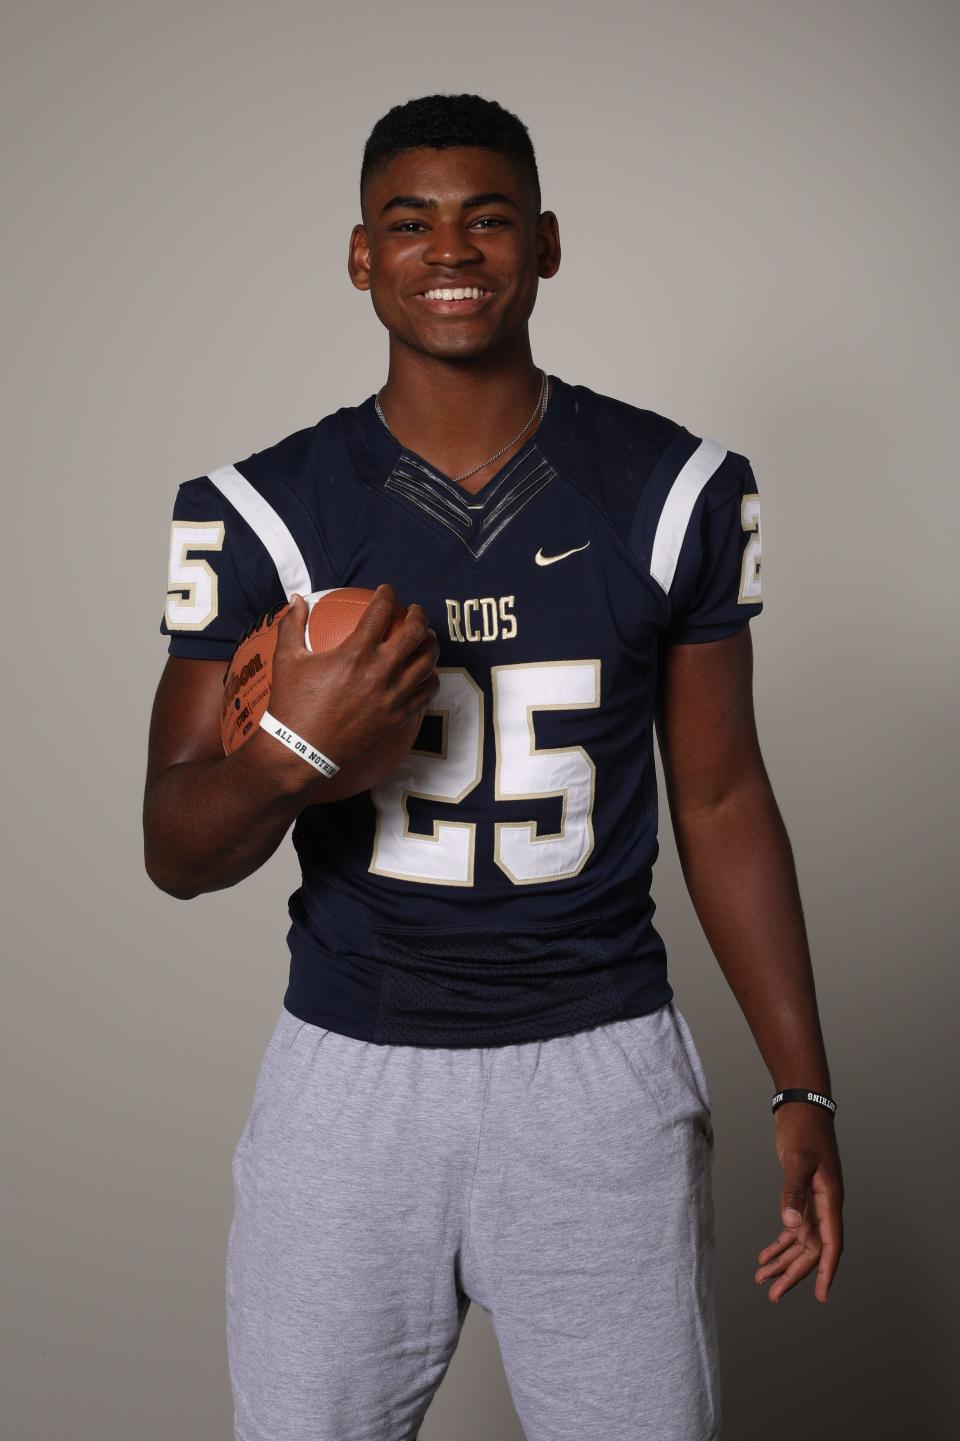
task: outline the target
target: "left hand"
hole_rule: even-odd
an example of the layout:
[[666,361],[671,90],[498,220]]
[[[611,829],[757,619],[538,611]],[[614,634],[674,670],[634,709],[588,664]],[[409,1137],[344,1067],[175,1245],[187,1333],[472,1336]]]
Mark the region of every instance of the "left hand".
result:
[[781,1194],[781,1212],[784,1228],[776,1239],[757,1254],[760,1268],[755,1274],[755,1282],[760,1286],[772,1277],[777,1278],[766,1294],[773,1303],[817,1266],[814,1294],[817,1300],[825,1304],[843,1249],[842,1211],[844,1186],[832,1115],[805,1101],[784,1102],[775,1113],[777,1154],[784,1171],[785,1181]]

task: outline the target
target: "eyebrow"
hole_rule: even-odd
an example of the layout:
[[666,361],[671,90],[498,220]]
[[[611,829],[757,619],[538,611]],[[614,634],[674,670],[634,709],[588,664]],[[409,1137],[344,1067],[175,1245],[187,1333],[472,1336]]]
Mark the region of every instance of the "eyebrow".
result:
[[[414,195],[396,195],[385,204],[380,212],[381,216],[393,208],[436,209],[438,203],[437,199]],[[518,211],[519,207],[515,201],[505,194],[497,192],[488,192],[468,197],[462,201],[461,209],[465,210],[491,204],[507,204]]]

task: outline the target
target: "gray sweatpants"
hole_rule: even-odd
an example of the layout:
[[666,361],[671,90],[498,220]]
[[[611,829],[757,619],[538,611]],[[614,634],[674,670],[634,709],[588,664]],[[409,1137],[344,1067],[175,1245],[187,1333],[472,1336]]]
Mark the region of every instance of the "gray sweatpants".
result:
[[712,1125],[707,1080],[686,1020],[673,1001],[653,1013],[542,1041],[496,1047],[455,1049],[373,1044],[313,1026],[282,1010],[263,1058],[249,1117],[234,1156],[235,1209],[227,1255],[227,1325],[237,1441],[413,1441],[456,1348],[471,1299],[490,1315],[517,1414],[528,1441],[715,1441],[721,1422],[713,1285]]

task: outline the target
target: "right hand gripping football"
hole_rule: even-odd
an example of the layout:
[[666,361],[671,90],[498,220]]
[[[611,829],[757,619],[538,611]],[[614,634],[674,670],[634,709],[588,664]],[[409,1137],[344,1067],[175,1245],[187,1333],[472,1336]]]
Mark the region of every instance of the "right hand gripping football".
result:
[[314,652],[306,646],[305,633],[310,606],[297,594],[279,620],[269,703],[270,713],[344,768],[370,753],[403,727],[410,727],[409,749],[422,722],[423,712],[441,684],[435,667],[440,646],[423,607],[416,603],[402,608],[392,586],[384,583],[377,588],[352,632],[331,649]]

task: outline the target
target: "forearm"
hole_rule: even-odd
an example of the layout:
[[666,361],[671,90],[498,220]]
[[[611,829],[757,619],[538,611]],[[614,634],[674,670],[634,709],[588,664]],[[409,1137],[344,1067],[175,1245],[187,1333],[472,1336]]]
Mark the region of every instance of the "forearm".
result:
[[147,789],[144,800],[144,853],[147,873],[159,888],[181,900],[232,886],[254,872],[274,853],[304,804],[313,781],[302,760],[283,751],[266,733],[259,733],[231,755],[173,765],[162,772]]
[[768,780],[762,772],[743,783],[714,805],[673,817],[680,859],[690,896],[708,941],[741,1008],[777,1089],[806,1085],[830,1094],[830,1078],[817,1007],[814,980],[791,845]]

